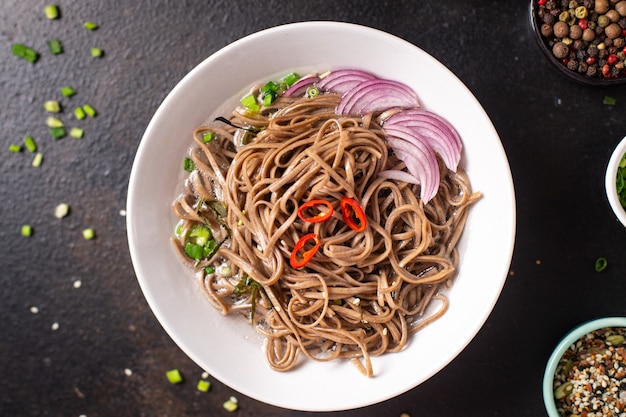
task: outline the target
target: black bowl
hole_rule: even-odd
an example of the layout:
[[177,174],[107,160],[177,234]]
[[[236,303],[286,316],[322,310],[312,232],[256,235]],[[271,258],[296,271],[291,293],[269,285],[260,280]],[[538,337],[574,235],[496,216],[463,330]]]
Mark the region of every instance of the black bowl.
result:
[[562,74],[570,80],[580,84],[599,86],[612,86],[624,84],[626,83],[626,75],[618,78],[598,78],[585,75],[569,69],[559,60],[554,56],[548,43],[541,33],[541,22],[537,14],[537,0],[530,0],[530,10],[529,14],[530,18],[530,23],[534,33],[537,42],[543,54],[559,71]]

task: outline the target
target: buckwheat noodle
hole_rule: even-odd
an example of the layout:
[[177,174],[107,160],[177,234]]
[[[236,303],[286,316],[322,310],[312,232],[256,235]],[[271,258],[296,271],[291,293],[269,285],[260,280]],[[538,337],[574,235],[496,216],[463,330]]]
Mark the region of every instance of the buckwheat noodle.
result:
[[[266,354],[269,365],[275,370],[286,371],[297,365],[300,353],[317,362],[349,357],[366,376],[374,375],[370,357],[401,350],[408,342],[410,335],[443,315],[449,306],[445,291],[452,283],[458,263],[457,243],[461,235],[470,205],[481,196],[472,192],[469,180],[463,170],[449,171],[440,163],[442,181],[437,195],[425,206],[419,196],[419,186],[382,177],[377,174],[386,169],[404,169],[404,165],[387,146],[380,124],[372,117],[347,117],[334,114],[340,96],[330,93],[311,98],[279,98],[275,104],[253,119],[235,110],[230,120],[234,126],[252,126],[260,128],[257,134],[219,122],[210,122],[198,128],[193,135],[196,144],[189,153],[196,168],[185,182],[184,191],[174,204],[174,212],[182,221],[182,230],[173,240],[182,257],[196,270],[204,293],[220,313],[242,312],[266,339]],[[210,225],[222,245],[210,261],[195,262],[184,255],[185,238],[191,227],[198,223]],[[289,265],[290,254],[299,238],[313,231],[323,240],[320,249],[304,268],[297,270]],[[324,199],[333,203],[336,210],[330,219],[321,223],[303,222],[297,215],[297,206],[311,199]],[[346,225],[339,209],[339,200],[350,196],[360,203],[367,215],[368,225],[364,232],[356,232]],[[237,293],[237,286],[245,276],[254,280],[261,290]],[[210,201],[224,202],[225,214],[210,208]],[[206,131],[216,132],[216,139],[207,144],[201,138]],[[208,265],[214,266],[215,272],[203,270]]]

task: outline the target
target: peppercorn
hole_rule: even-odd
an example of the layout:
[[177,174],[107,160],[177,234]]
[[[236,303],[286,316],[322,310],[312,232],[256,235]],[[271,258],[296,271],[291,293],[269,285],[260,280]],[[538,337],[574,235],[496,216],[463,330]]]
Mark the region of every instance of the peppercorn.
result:
[[604,28],[608,26],[611,23],[609,19],[606,15],[600,15],[602,16],[598,16],[598,18],[597,22],[599,27]]
[[552,50],[555,57],[559,59],[565,58],[568,54],[569,52],[569,48],[565,43],[561,42],[556,42],[554,45]]
[[584,30],[583,33],[582,37],[583,41],[590,42],[594,40],[596,35],[594,30],[588,28]]
[[622,30],[618,24],[616,23],[611,23],[611,24],[607,26],[604,30],[605,33],[608,38],[613,39],[618,38],[621,34]]
[[582,36],[582,29],[577,25],[573,25],[569,27],[569,37],[572,39],[576,40],[581,38]]
[[581,19],[585,19],[588,15],[588,9],[584,6],[578,6],[580,7],[576,7],[575,10],[574,15],[575,13],[576,18]]
[[615,23],[616,23],[619,21],[620,17],[619,13],[616,10],[612,9],[608,11],[607,11],[605,15],[606,16],[609,18],[610,22]]
[[595,3],[594,11],[599,14],[603,14],[607,12],[609,9],[609,1],[607,0],[596,0]]
[[541,27],[541,32],[542,36],[547,37],[551,37],[553,34],[553,30],[552,26],[546,23],[543,23]]
[[622,0],[624,1],[621,1],[615,5],[615,9],[619,14],[621,16],[626,17],[626,0]]
[[567,68],[570,70],[575,71],[578,69],[578,61],[571,59],[573,60],[569,60],[567,64]]
[[570,29],[570,28],[568,24],[562,21],[558,21],[560,22],[555,23],[553,27],[553,31],[555,36],[559,38],[562,38],[569,35]]

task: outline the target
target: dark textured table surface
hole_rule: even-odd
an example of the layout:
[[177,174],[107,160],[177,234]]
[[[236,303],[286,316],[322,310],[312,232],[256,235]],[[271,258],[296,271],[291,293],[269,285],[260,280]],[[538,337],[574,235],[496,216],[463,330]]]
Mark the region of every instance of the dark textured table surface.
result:
[[[495,125],[508,156],[516,189],[518,224],[515,250],[510,273],[499,301],[482,330],[456,359],[425,383],[396,398],[363,409],[341,412],[345,416],[469,416],[545,416],[541,393],[542,372],[551,350],[565,332],[589,318],[626,314],[626,230],[614,219],[603,189],[604,170],[613,147],[626,133],[626,88],[596,88],[570,83],[544,60],[530,32],[526,0],[314,1],[134,1],[58,0],[61,18],[48,21],[43,12],[46,1],[3,0],[0,5],[0,364],[0,416],[175,416],[230,415],[221,404],[233,394],[239,399],[238,416],[307,415],[259,403],[214,380],[208,394],[195,390],[202,371],[176,347],[153,316],[138,286],[129,255],[124,214],[127,186],[134,155],[146,126],[164,97],[187,72],[216,50],[250,33],[283,23],[311,20],[337,20],[367,25],[399,36],[427,51],[454,72],[478,98]],[[67,121],[74,106],[90,103],[98,112],[97,117],[71,122],[85,130],[83,139],[49,137],[43,102],[58,98]],[[9,145],[31,135],[44,157],[41,167],[31,167],[32,152],[9,153]],[[11,55],[11,44],[21,42],[41,52],[35,65]],[[181,385],[169,385],[164,372],[178,367],[188,379]],[[53,57],[47,50],[46,40],[61,39],[65,53]],[[53,213],[59,203],[69,203],[70,215],[59,220]],[[593,269],[597,257],[606,257],[609,267],[600,274]],[[77,95],[64,99],[58,91],[61,86],[73,85]],[[35,233],[27,239],[19,233],[22,224],[31,224]],[[81,231],[92,227],[97,238],[85,241]],[[87,31],[82,25],[87,20],[100,24],[96,31]],[[104,49],[104,57],[91,58],[91,47]],[[617,99],[614,106],[603,105],[605,95]]]

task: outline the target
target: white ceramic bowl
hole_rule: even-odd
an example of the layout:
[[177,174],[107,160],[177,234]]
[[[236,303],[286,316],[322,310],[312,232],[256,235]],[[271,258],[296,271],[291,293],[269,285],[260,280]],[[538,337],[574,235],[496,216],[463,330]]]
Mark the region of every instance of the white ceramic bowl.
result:
[[[165,99],[148,126],[140,144],[130,177],[127,206],[128,239],[132,259],[139,283],[154,314],[171,337],[188,356],[215,378],[249,397],[285,408],[312,411],[342,410],[370,405],[403,393],[425,381],[453,360],[475,336],[491,312],[507,276],[514,245],[515,225],[515,203],[513,185],[507,158],[495,129],[475,97],[447,68],[416,46],[384,32],[350,24],[330,22],[309,22],[286,25],[266,30],[236,41],[207,58],[182,79]],[[423,107],[443,115],[457,128],[464,141],[464,158],[462,165],[468,172],[474,188],[485,195],[472,209],[459,247],[461,260],[457,279],[449,294],[450,308],[442,318],[415,335],[404,351],[373,358],[374,377],[366,378],[348,361],[321,363],[308,361],[293,371],[282,373],[271,370],[266,363],[261,341],[250,324],[237,317],[222,317],[202,295],[190,271],[183,266],[169,241],[177,221],[170,207],[180,189],[182,160],[192,143],[191,132],[223,103],[256,82],[267,80],[290,71],[325,70],[343,67],[362,68],[385,78],[404,82],[417,92]]]
[[615,148],[609,160],[606,171],[605,178],[605,186],[607,198],[614,213],[618,220],[626,227],[626,211],[621,204],[617,193],[616,182],[617,171],[621,160],[626,151],[626,137],[624,137]]

